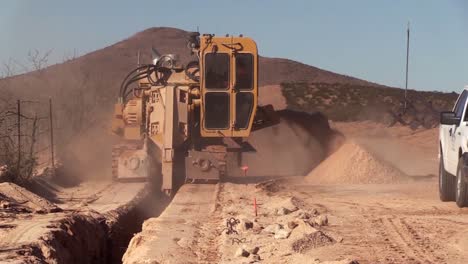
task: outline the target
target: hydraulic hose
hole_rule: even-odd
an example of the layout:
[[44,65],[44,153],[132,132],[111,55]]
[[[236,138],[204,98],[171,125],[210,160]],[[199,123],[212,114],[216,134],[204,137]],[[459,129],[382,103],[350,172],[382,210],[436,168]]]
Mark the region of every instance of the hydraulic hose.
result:
[[123,88],[125,83],[130,76],[136,72],[140,70],[148,67],[148,65],[143,65],[133,70],[129,73],[127,75],[122,82],[120,88],[119,94],[122,95],[123,91]]
[[[185,67],[185,74],[192,80],[198,82],[200,81],[200,77],[195,75],[198,71],[199,73],[199,61],[194,60],[194,61],[189,62]],[[193,68],[196,69],[192,72],[188,71]]]

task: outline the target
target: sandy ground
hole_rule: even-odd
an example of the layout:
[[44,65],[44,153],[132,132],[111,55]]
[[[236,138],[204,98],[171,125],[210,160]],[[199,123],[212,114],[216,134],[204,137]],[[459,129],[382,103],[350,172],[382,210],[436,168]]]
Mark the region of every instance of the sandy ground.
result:
[[[468,208],[459,209],[454,203],[439,202],[437,180],[437,129],[415,131],[399,126],[388,128],[369,122],[350,123],[332,123],[332,127],[345,135],[346,139],[345,147],[331,155],[313,171],[306,175],[278,179],[258,184],[225,183],[213,184],[189,184],[182,186],[170,204],[159,217],[148,218],[143,225],[142,231],[133,237],[123,258],[124,263],[376,263],[468,263]],[[49,186],[49,197],[62,211],[54,209],[46,202],[31,196],[24,205],[29,207],[30,211],[11,215],[5,212],[0,219],[0,260],[14,262],[12,255],[25,253],[25,247],[42,239],[70,216],[83,214],[87,221],[98,221],[100,215],[110,212],[131,201],[145,185],[141,183],[88,182],[76,187],[64,189],[53,185]],[[387,174],[378,174],[383,167],[399,176],[384,180]],[[95,249],[101,248],[97,241],[91,240],[92,235],[84,242]],[[105,241],[105,234],[101,232],[94,235]],[[313,181],[325,176],[326,181]],[[253,205],[257,203],[257,216]],[[21,202],[22,193],[16,199]],[[347,159],[347,152],[353,158]]]
[[[278,190],[271,192],[259,189],[252,185],[236,184],[206,185],[190,186],[181,192],[182,196],[177,197],[160,218],[154,218],[145,222],[142,233],[134,237],[124,258],[124,263],[180,263],[180,259],[184,259],[184,263],[252,263],[259,259],[261,263],[328,263],[328,261],[342,261],[349,264],[352,259],[364,263],[465,263],[468,259],[468,208],[459,209],[452,203],[442,203],[438,200],[436,184],[432,181],[415,182],[407,184],[345,185],[311,185],[298,179],[282,181],[273,188]],[[332,239],[330,243],[321,241],[313,243],[302,252],[296,252],[293,246],[307,235],[319,231]],[[291,230],[287,239],[276,239],[274,234],[266,232],[270,225],[280,224],[287,231],[289,222],[295,222],[299,226]],[[328,225],[311,227],[298,217],[301,212],[328,217]],[[274,211],[293,197],[298,205],[299,210],[285,215],[279,215]],[[241,221],[233,228],[237,233],[227,234],[226,223],[231,218]],[[251,254],[247,257],[237,256],[236,252],[243,248]],[[255,197],[258,205],[258,217],[254,216],[253,201]],[[247,221],[253,222],[253,228],[246,230],[242,225]],[[256,254],[251,253],[255,246],[259,248]],[[201,191],[203,195],[197,195]]]
[[[369,152],[372,158],[393,167],[410,180],[406,181],[386,182],[382,184],[316,184],[301,177],[293,177],[272,182],[265,185],[222,183],[218,185],[192,185],[183,187],[161,217],[147,220],[141,233],[134,237],[123,259],[125,263],[180,263],[181,258],[186,263],[349,263],[356,261],[364,263],[468,263],[468,208],[459,209],[454,203],[442,203],[438,198],[437,171],[437,129],[413,131],[405,127],[386,128],[377,124],[363,122],[359,123],[333,123],[332,127],[340,131],[350,140]],[[254,197],[258,206],[258,215],[254,216]],[[323,217],[329,220],[327,224],[317,224]],[[228,221],[238,221],[233,228],[229,228]],[[285,213],[283,207],[291,209]],[[304,219],[304,215],[309,215],[309,219]],[[245,228],[245,223],[249,223],[249,228]]]
[[361,263],[465,263],[468,259],[468,209],[459,209],[452,203],[442,203],[438,200],[437,189],[434,182],[420,182],[411,184],[397,185],[309,186],[301,184],[287,186],[294,189],[293,194],[325,210],[330,216],[330,228],[343,237],[343,242],[329,247],[324,247],[309,253],[318,258],[336,257],[337,252],[342,256],[347,256],[357,260]]

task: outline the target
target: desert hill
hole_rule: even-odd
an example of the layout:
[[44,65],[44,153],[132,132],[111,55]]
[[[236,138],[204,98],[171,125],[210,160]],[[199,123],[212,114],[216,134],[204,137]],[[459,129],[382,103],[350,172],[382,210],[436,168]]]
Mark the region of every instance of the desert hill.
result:
[[[0,85],[9,87],[15,95],[24,96],[32,96],[45,93],[51,96],[55,96],[59,89],[68,89],[79,84],[73,83],[77,78],[85,80],[88,86],[99,86],[101,95],[107,98],[116,95],[117,86],[126,73],[135,67],[137,63],[137,54],[140,50],[141,63],[149,63],[151,59],[151,47],[155,47],[160,53],[178,53],[183,63],[191,60],[186,44],[188,32],[179,29],[162,27],[147,29],[115,44],[68,61],[48,67],[39,73],[35,72],[15,76],[1,81]],[[287,59],[260,57],[260,86],[276,84],[286,81],[301,81],[327,83],[341,83],[361,85],[372,85],[369,82],[355,78],[335,73]],[[48,81],[41,83],[36,81],[45,79]],[[259,47],[260,53],[263,48]]]
[[[151,47],[155,47],[161,53],[178,53],[183,64],[191,60],[186,44],[188,32],[177,28],[158,27],[145,30],[115,44],[79,57],[36,71],[1,79],[2,100],[20,98],[47,99],[51,96],[60,112],[57,120],[64,120],[72,125],[74,130],[81,130],[90,123],[97,125],[103,124],[105,120],[109,120],[109,114],[116,99],[120,83],[124,76],[137,65],[137,54],[140,50],[140,62],[145,63],[151,62]],[[287,59],[260,57],[260,79],[261,93],[269,95],[265,103],[270,100],[283,102],[281,108],[310,112],[322,111],[335,120],[356,120],[357,114],[361,120],[376,116],[361,113],[376,113],[378,122],[381,114],[401,105],[402,89],[391,88],[355,78],[335,73]],[[429,124],[433,126],[437,111],[449,108],[456,96],[452,94],[421,92],[411,91],[424,106],[432,98],[442,98],[435,109],[425,107],[422,114],[416,110],[413,115],[423,116],[428,114],[432,117]],[[384,111],[374,111],[380,105],[387,105]],[[267,89],[275,94],[264,93]],[[262,47],[258,47],[261,53]]]

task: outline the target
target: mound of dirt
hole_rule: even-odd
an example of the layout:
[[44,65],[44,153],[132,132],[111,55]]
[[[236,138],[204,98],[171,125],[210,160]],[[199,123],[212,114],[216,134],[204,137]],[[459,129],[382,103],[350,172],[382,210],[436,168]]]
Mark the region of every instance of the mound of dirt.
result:
[[257,184],[255,186],[256,189],[263,191],[269,195],[269,196],[280,191],[280,190],[284,189],[284,186],[281,185],[278,180],[267,180],[269,181],[264,181]]
[[313,233],[304,235],[303,238],[297,240],[293,242],[291,246],[293,251],[300,253],[304,253],[310,249],[324,246],[334,244],[336,241],[332,238],[320,231],[318,231]]
[[393,183],[404,182],[407,178],[405,174],[398,169],[377,158],[363,147],[352,141],[348,141],[343,144],[336,152],[331,155],[306,176],[306,180],[313,183],[322,184],[370,184]]
[[63,211],[53,203],[17,185],[12,183],[7,182],[0,184],[0,202],[2,206],[0,210],[13,211],[18,213],[23,212],[48,213]]

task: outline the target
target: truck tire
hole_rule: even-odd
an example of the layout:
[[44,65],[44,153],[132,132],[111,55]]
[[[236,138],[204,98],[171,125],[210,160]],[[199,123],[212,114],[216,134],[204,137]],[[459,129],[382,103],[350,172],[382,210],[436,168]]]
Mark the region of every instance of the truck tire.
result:
[[463,207],[467,207],[468,205],[468,183],[466,180],[466,173],[464,169],[463,170],[464,164],[464,159],[462,156],[459,160],[457,168],[456,186],[456,190],[455,199],[457,206],[461,208]]
[[440,200],[444,202],[453,201],[455,200],[455,186],[456,182],[455,181],[455,177],[451,175],[447,172],[446,171],[444,167],[442,150],[442,148],[440,152],[439,173],[439,192]]

